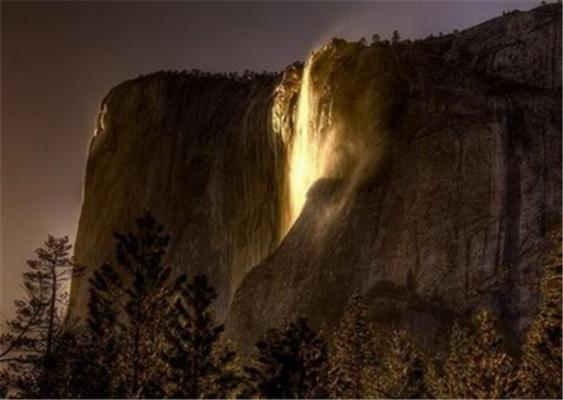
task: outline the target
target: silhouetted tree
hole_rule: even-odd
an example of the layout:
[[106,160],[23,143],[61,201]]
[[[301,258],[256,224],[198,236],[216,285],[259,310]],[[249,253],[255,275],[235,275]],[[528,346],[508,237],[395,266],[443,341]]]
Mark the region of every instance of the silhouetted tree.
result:
[[126,331],[118,323],[118,312],[123,311],[119,309],[123,302],[124,285],[122,279],[110,264],[103,264],[93,275],[89,282],[90,286],[89,291],[88,314],[85,340],[73,362],[71,370],[71,378],[74,397],[91,398],[126,397],[126,387],[120,383],[124,381],[120,360],[120,355],[127,347]]
[[80,391],[76,389],[88,380],[78,381],[74,378],[76,375],[76,368],[80,366],[77,362],[85,357],[86,344],[83,330],[78,325],[65,326],[64,333],[59,337],[53,351],[52,362],[49,366],[51,373],[51,379],[49,380],[50,390],[50,397],[59,398],[75,398]]
[[112,396],[135,397],[161,397],[163,387],[163,365],[160,355],[163,344],[163,328],[170,292],[168,282],[172,270],[162,263],[170,237],[165,234],[163,226],[156,223],[155,219],[147,212],[143,216],[136,219],[136,230],[131,233],[116,233],[115,266],[106,263],[96,272],[91,280],[88,323],[91,344],[95,354],[91,368],[98,381],[93,389],[101,393],[90,393],[97,396],[108,390]]
[[[196,275],[190,282],[184,274],[170,284],[171,270],[163,262],[169,240],[162,227],[148,213],[137,219],[133,233],[116,234],[115,262],[103,264],[91,277],[86,326],[73,325],[65,316],[68,299],[66,283],[81,270],[70,259],[68,238],[48,238],[43,248],[37,250],[37,259],[28,262],[30,270],[24,274],[25,299],[16,301],[16,317],[6,323],[8,330],[0,339],[0,397],[54,398],[171,397],[205,398],[248,397],[282,398],[365,397],[408,398],[436,397],[443,398],[561,398],[561,330],[562,272],[561,233],[557,233],[554,250],[550,254],[541,283],[541,298],[538,314],[528,333],[519,368],[508,354],[492,313],[485,311],[476,314],[470,327],[453,326],[444,362],[429,363],[427,355],[406,332],[377,332],[369,323],[365,301],[357,292],[351,296],[330,347],[321,333],[312,329],[303,318],[278,329],[271,329],[257,345],[257,354],[243,374],[235,352],[223,335],[224,326],[216,321],[211,306],[218,296],[204,275]],[[410,294],[416,293],[416,276],[409,271],[406,284]]]
[[283,328],[269,330],[263,340],[259,341],[256,345],[258,353],[253,364],[245,369],[250,381],[250,386],[244,396],[258,395],[259,397],[274,398],[322,398],[327,397],[326,384],[326,377],[328,368],[327,343],[323,336],[308,326],[306,319],[299,319]]
[[175,398],[223,398],[232,395],[241,383],[242,379],[236,364],[236,353],[230,349],[227,343],[221,340],[221,335],[224,329],[223,325],[216,322],[210,307],[212,303],[217,297],[215,290],[208,285],[207,278],[203,275],[196,275],[190,284],[185,274],[177,279],[175,286],[176,301],[168,314],[166,324],[166,345],[162,355],[170,370],[170,386],[167,394]]
[[541,283],[541,300],[538,313],[527,335],[526,341],[523,347],[523,357],[517,374],[518,380],[518,396],[526,398],[561,398],[562,376],[561,378],[562,362],[562,267],[561,242],[561,233],[557,232],[554,242],[554,246],[544,271]]
[[69,280],[81,271],[72,261],[69,254],[71,247],[68,237],[56,238],[49,235],[43,247],[36,250],[37,258],[27,262],[30,271],[23,273],[24,299],[15,301],[16,309],[16,317],[6,323],[7,331],[0,339],[0,362],[7,364],[2,374],[5,390],[27,397],[58,397],[60,386],[55,383],[58,378],[56,370],[61,360],[57,358],[65,333],[65,317],[68,304],[68,288]]
[[392,45],[397,45],[400,41],[400,36],[398,31],[396,30],[394,30],[392,34],[392,36],[391,41]]

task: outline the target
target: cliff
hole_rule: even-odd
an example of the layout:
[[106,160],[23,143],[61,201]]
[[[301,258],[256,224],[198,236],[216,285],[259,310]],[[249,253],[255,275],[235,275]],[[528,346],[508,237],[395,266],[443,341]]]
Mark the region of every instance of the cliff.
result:
[[89,267],[85,275],[73,281],[71,290],[72,312],[79,316],[85,310],[87,299],[87,281],[93,270],[105,261],[112,261],[114,241],[111,232],[128,230],[137,215],[148,209],[165,225],[172,239],[166,261],[178,272],[206,273],[219,292],[218,309],[225,313],[232,292],[248,270],[271,252],[279,242],[279,223],[280,176],[283,147],[272,131],[271,120],[272,94],[278,80],[276,76],[260,75],[237,78],[196,72],[190,73],[159,73],[126,82],[112,89],[103,101],[97,127],[91,142],[85,178],[82,209],[75,246],[76,262]]
[[[120,84],[105,97],[87,165],[82,212],[76,242],[76,261],[94,268],[112,255],[111,231],[127,229],[133,217],[147,207],[167,226],[173,239],[167,261],[179,272],[205,272],[219,292],[218,312],[226,318],[228,334],[245,350],[267,329],[304,314],[316,324],[335,325],[350,294],[357,289],[367,297],[372,319],[382,324],[413,328],[431,345],[453,316],[462,316],[478,307],[493,307],[516,334],[526,329],[537,305],[539,277],[549,229],[561,222],[561,5],[549,5],[526,12],[514,12],[455,34],[412,42],[364,44],[334,41],[313,53],[304,66],[294,64],[279,75],[226,76],[188,73],[159,73]],[[72,282],[73,312],[79,315],[87,302],[86,276]]]

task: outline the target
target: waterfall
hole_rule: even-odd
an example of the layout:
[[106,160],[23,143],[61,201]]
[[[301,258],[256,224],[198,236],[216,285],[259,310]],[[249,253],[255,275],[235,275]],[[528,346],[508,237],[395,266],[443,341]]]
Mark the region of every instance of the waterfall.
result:
[[313,89],[311,83],[311,71],[312,59],[309,59],[304,69],[297,106],[297,114],[295,131],[290,146],[288,160],[288,171],[289,219],[289,225],[293,225],[305,203],[308,190],[313,183],[322,175],[323,169],[321,164],[319,146],[319,132],[315,129],[315,125],[313,119],[316,109],[314,101]]
[[308,191],[317,180],[326,176],[331,159],[331,139],[335,136],[330,130],[331,124],[330,107],[323,97],[323,93],[317,93],[311,72],[315,61],[315,53],[313,53],[304,66],[298,92],[298,98],[294,112],[295,120],[292,131],[283,135],[286,139],[287,156],[286,181],[287,187],[286,191],[287,199],[283,218],[282,237],[286,234],[298,217],[306,201]]
[[326,208],[322,212],[328,216],[335,216],[341,212],[355,195],[358,185],[373,175],[378,166],[385,140],[381,123],[381,96],[379,76],[371,70],[375,57],[372,49],[354,43],[332,42],[311,54],[301,71],[295,68],[286,73],[277,89],[273,109],[273,121],[274,131],[281,136],[286,148],[284,189],[284,197],[282,201],[280,238],[284,238],[299,216],[306,202],[309,190],[319,179],[333,178],[343,183],[340,198],[334,200],[330,209]]

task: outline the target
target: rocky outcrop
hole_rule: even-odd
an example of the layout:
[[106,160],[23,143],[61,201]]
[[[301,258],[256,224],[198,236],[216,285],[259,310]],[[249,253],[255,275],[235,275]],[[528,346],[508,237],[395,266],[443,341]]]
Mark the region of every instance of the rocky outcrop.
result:
[[[161,73],[127,82],[114,88],[103,101],[98,127],[90,149],[76,249],[77,262],[94,268],[112,256],[111,231],[129,228],[132,218],[148,207],[173,236],[167,261],[178,272],[205,272],[219,292],[218,312],[226,317],[228,334],[246,351],[265,330],[303,315],[316,324],[335,325],[350,294],[358,289],[367,299],[372,319],[386,325],[408,327],[423,334],[429,345],[436,342],[451,319],[481,307],[493,307],[516,334],[525,330],[536,308],[541,265],[549,229],[561,220],[561,5],[549,5],[527,12],[514,12],[456,34],[412,42],[365,44],[335,41],[314,53],[305,65],[292,65],[283,74],[234,77],[188,73]],[[72,282],[73,311],[79,316],[86,304],[86,276]]]

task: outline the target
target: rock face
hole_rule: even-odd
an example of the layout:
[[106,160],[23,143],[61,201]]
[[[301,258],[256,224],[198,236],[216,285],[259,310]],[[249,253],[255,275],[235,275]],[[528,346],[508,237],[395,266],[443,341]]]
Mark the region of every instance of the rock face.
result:
[[[350,293],[358,289],[367,299],[372,318],[382,324],[411,328],[432,345],[450,320],[480,307],[493,307],[512,331],[521,333],[529,323],[537,303],[539,277],[549,229],[561,222],[561,5],[554,4],[525,12],[514,12],[459,33],[413,42],[365,44],[335,41],[314,53],[304,66],[291,66],[280,76],[259,75],[236,78],[212,75],[161,73],[127,82],[113,89],[104,100],[87,167],[83,207],[76,244],[76,261],[95,268],[112,255],[111,231],[127,229],[133,217],[148,207],[168,228],[173,239],[167,261],[179,272],[206,272],[219,292],[218,312],[226,318],[228,334],[246,351],[268,329],[303,315],[316,324],[336,325]],[[73,311],[80,316],[87,300],[86,275],[72,284]]]
[[[360,47],[336,43],[322,51],[331,60],[327,63],[314,58],[313,77],[324,74],[334,77],[324,88],[339,90],[340,102],[353,105],[376,90],[381,95],[359,114],[349,110],[353,121],[360,119],[364,127],[354,126],[355,134],[380,138],[378,148],[385,159],[358,183],[346,175],[325,176],[313,186],[304,209],[277,251],[250,272],[236,292],[228,316],[228,331],[246,349],[269,327],[278,325],[303,314],[319,324],[334,325],[351,293],[357,289],[366,296],[374,321],[422,332],[430,345],[453,316],[464,314],[478,307],[492,307],[502,316],[509,329],[520,333],[527,325],[537,302],[539,274],[547,229],[560,220],[561,188],[561,7],[556,5],[498,18],[458,34],[405,45]],[[343,79],[352,70],[351,76],[363,76],[357,84],[358,90],[342,92]],[[353,194],[342,208],[343,194]],[[338,209],[337,215],[325,216],[330,209]]]
[[87,280],[93,270],[105,261],[112,261],[114,244],[111,232],[129,230],[135,218],[148,208],[165,227],[172,238],[166,260],[177,272],[206,273],[219,292],[218,309],[224,313],[233,290],[248,270],[274,249],[279,242],[279,205],[283,147],[272,132],[271,113],[274,89],[279,77],[265,75],[234,78],[195,72],[191,73],[160,73],[126,82],[112,89],[103,101],[97,128],[91,143],[86,173],[82,208],[75,248],[76,261],[89,267],[88,273],[73,282],[71,292],[73,314],[82,315],[87,303]]

